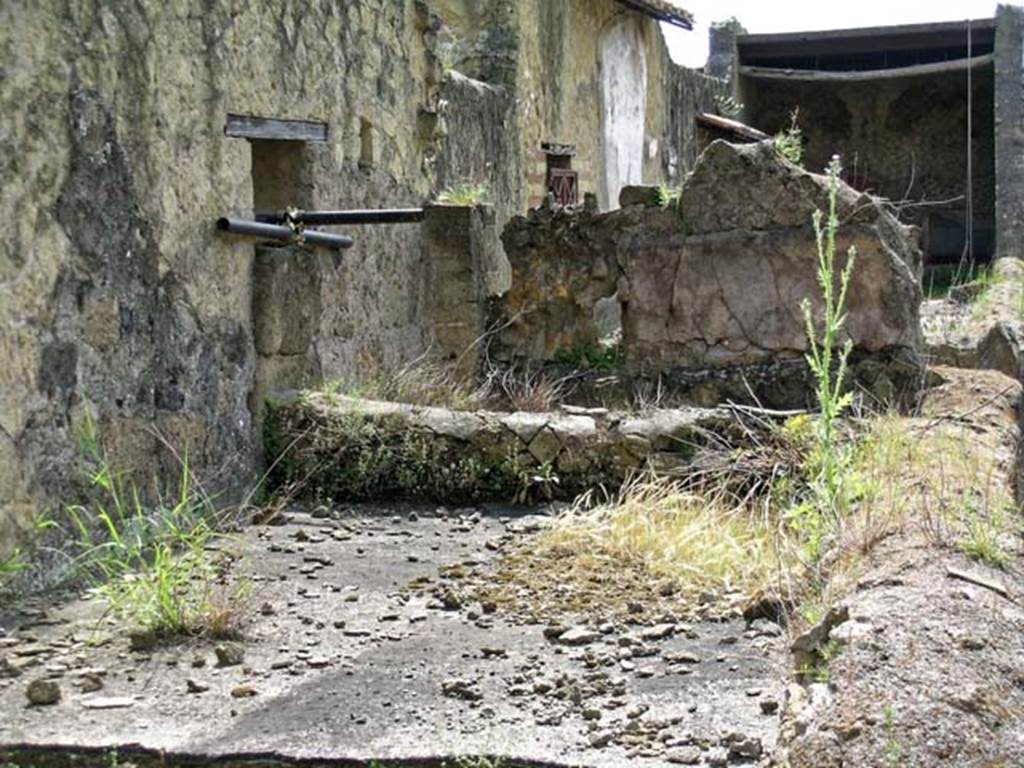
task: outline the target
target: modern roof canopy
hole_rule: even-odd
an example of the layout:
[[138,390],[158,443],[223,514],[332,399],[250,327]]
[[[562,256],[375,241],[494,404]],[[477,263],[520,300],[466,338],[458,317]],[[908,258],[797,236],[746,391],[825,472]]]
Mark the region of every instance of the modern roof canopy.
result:
[[739,35],[737,44],[741,66],[762,69],[812,70],[847,72],[908,68],[967,60],[992,54],[995,34],[994,19],[981,19],[968,22],[950,22],[812,32]]
[[667,0],[618,0],[621,4],[675,26],[690,30],[693,25],[693,17],[689,12],[675,5]]

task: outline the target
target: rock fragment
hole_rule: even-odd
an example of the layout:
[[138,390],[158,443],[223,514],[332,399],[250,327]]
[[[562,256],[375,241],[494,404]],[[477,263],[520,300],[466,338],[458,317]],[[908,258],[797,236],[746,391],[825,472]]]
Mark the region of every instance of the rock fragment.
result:
[[37,679],[31,682],[26,689],[26,696],[31,706],[48,706],[57,704],[61,699],[61,689],[57,682],[51,680]]
[[244,649],[239,643],[224,643],[216,645],[214,650],[217,660],[217,666],[222,667],[236,666],[242,664],[244,660]]
[[597,631],[584,626],[575,626],[560,634],[557,639],[559,643],[572,646],[581,646],[590,644],[600,639],[602,635]]

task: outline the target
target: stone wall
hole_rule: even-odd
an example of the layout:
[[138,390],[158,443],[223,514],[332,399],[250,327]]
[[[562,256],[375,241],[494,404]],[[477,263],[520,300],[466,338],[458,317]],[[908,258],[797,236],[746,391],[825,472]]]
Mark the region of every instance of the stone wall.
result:
[[[492,357],[509,361],[556,362],[560,352],[593,343],[597,337],[594,310],[598,300],[614,295],[622,304],[622,346],[628,371],[679,378],[708,369],[726,372],[759,367],[774,370],[778,382],[765,381],[774,403],[804,404],[810,398],[805,380],[782,362],[801,363],[807,345],[801,302],[807,299],[820,314],[822,302],[816,278],[817,258],[811,221],[814,210],[827,208],[826,181],[779,158],[770,142],[738,146],[719,141],[709,146],[683,188],[679,206],[658,207],[654,188],[626,190],[622,210],[614,212],[537,211],[514,220],[502,235],[513,273],[512,289],[498,308],[505,329],[494,339]],[[922,346],[918,316],[920,255],[911,228],[901,225],[879,201],[842,187],[838,212],[843,223],[838,242],[842,254],[852,244],[859,251],[848,298],[847,332],[854,343],[855,374],[882,400],[917,384]]]
[[510,277],[508,263],[498,243],[494,209],[489,206],[461,207],[446,205],[431,205],[426,210],[424,225],[424,253],[429,266],[428,279],[433,300],[429,303],[428,326],[433,352],[441,358],[454,361],[463,373],[475,373],[482,340],[485,333],[490,301],[508,291]]
[[[163,441],[190,460],[210,491],[243,487],[255,476],[257,445],[248,401],[257,368],[273,356],[257,355],[253,322],[266,305],[253,302],[253,277],[277,261],[277,253],[255,260],[253,241],[216,234],[212,221],[223,214],[244,215],[254,207],[253,146],[223,133],[228,112],[323,121],[328,125],[328,141],[302,148],[312,204],[331,207],[421,204],[434,182],[423,162],[426,140],[418,134],[417,112],[443,74],[428,50],[429,13],[414,2],[264,3],[254,5],[129,2],[98,3],[13,2],[0,8],[0,112],[0,173],[5,187],[0,209],[7,231],[0,247],[0,466],[0,555],[42,505],[74,497],[78,485],[74,428],[89,408],[117,463],[147,479],[175,466]],[[425,276],[419,227],[363,227],[339,264],[316,255],[306,297],[318,292],[323,312],[309,349],[326,376],[350,370],[368,355],[386,364],[421,353],[425,346]]]
[[[243,489],[254,479],[260,461],[256,417],[266,392],[328,378],[349,378],[367,367],[388,368],[420,355],[433,343],[436,292],[420,226],[353,226],[355,246],[338,257],[296,249],[256,249],[252,240],[217,233],[212,222],[221,215],[246,216],[256,207],[294,204],[326,208],[416,206],[459,180],[488,183],[499,226],[540,194],[533,155],[542,140],[561,139],[577,143],[585,188],[595,189],[601,158],[597,40],[608,21],[630,12],[614,1],[416,0],[238,4],[111,0],[100,4],[14,1],[0,8],[0,172],[4,189],[0,213],[9,230],[0,247],[0,464],[0,555],[6,553],[40,508],[74,498],[80,486],[74,426],[91,410],[116,462],[142,479],[175,473],[178,455],[188,454],[192,468],[211,492]],[[656,22],[638,14],[650,70],[644,180],[681,174],[687,155],[687,104],[702,100],[703,85],[682,96]],[[229,138],[224,131],[228,113],[323,122],[327,141],[304,143]],[[442,22],[452,14],[477,31],[466,66],[474,80],[449,70],[454,33]],[[302,307],[298,319],[283,307]]]
[[1008,4],[998,6],[995,48],[995,172],[997,251],[999,257],[1021,257],[1020,245],[1024,238],[1024,9]]
[[526,152],[520,143],[516,117],[517,99],[512,91],[470,78],[453,71],[446,77],[440,92],[441,111],[431,121],[436,123],[441,137],[436,157],[437,185],[438,190],[459,184],[487,184],[488,202],[493,205],[500,226],[525,209],[529,192],[523,178]]
[[344,501],[401,497],[442,501],[571,498],[584,491],[601,486],[612,489],[640,471],[652,469],[666,476],[687,467],[710,433],[722,438],[735,434],[735,422],[728,410],[695,408],[657,411],[641,415],[582,408],[550,413],[477,411],[463,412],[315,393],[271,406],[268,417],[272,456],[284,451],[271,482],[286,488],[294,481],[304,494],[325,500]]

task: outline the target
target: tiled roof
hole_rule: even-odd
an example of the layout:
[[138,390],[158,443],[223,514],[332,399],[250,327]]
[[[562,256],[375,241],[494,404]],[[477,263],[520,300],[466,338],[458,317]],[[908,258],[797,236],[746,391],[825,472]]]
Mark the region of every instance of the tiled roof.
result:
[[692,29],[693,21],[692,15],[687,11],[666,0],[619,0],[620,3],[640,12],[654,17],[662,21],[687,29]]

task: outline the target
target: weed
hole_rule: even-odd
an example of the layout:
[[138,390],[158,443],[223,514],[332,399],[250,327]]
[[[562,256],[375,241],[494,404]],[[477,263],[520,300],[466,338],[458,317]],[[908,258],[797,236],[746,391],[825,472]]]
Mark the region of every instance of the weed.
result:
[[925,298],[929,299],[946,298],[953,290],[977,283],[986,284],[989,280],[988,274],[990,270],[988,265],[972,264],[968,265],[950,264],[926,266],[923,277],[922,286]]
[[115,614],[146,633],[159,637],[205,634],[223,637],[235,633],[244,586],[225,597],[218,584],[219,570],[209,552],[221,539],[210,522],[215,517],[210,502],[194,491],[186,456],[182,470],[182,479],[173,500],[150,506],[143,502],[139,489],[112,466],[98,437],[94,420],[88,414],[78,433],[80,449],[89,462],[88,477],[93,493],[89,504],[68,506],[67,513],[75,533],[76,567]]
[[588,369],[603,371],[609,371],[621,369],[625,362],[625,354],[621,345],[607,345],[599,343],[592,343],[588,344],[580,344],[570,348],[560,350],[554,354],[554,362],[577,370]]
[[974,274],[973,280],[966,281],[957,286],[955,290],[970,301],[971,315],[975,320],[983,317],[992,309],[995,299],[994,288],[1004,283],[1006,279],[988,266],[977,270]]
[[458,206],[475,206],[487,202],[489,195],[489,189],[485,184],[460,183],[448,187],[439,194],[437,200],[440,203]]
[[887,765],[895,768],[900,765],[903,752],[903,747],[896,735],[896,728],[895,713],[891,704],[886,704],[883,710],[883,726],[885,731],[886,737],[884,752]]
[[447,75],[451,72],[456,70],[461,61],[462,57],[457,43],[453,41],[447,41],[442,43],[438,46],[436,54],[443,73]]
[[852,403],[852,393],[842,391],[852,341],[848,339],[840,349],[838,340],[845,326],[846,296],[855,261],[856,251],[851,247],[836,287],[836,238],[839,222],[836,210],[841,171],[839,158],[834,156],[827,170],[829,207],[827,221],[819,209],[813,218],[818,258],[818,279],[824,303],[823,330],[819,339],[810,302],[806,298],[802,304],[809,349],[807,360],[815,381],[815,389],[820,411],[815,424],[815,443],[809,460],[814,495],[812,500],[793,508],[791,518],[804,539],[809,559],[816,565],[820,560],[825,539],[838,523],[846,507],[847,482],[850,465],[849,452],[841,445],[837,435],[837,422]]
[[656,190],[656,202],[659,207],[666,209],[673,205],[678,205],[681,198],[682,191],[681,188],[673,188],[664,183],[660,183]]
[[810,653],[801,652],[796,656],[800,662],[795,671],[798,677],[804,682],[811,681],[819,683],[829,683],[832,676],[831,663],[841,654],[842,648],[838,642],[830,639],[819,645]]
[[1007,511],[1013,504],[1009,489],[995,481],[995,471],[986,457],[989,450],[981,440],[963,440],[963,433],[953,425],[947,431],[935,430],[916,431],[912,421],[893,416],[874,418],[854,449],[848,491],[852,509],[844,523],[841,543],[846,555],[866,554],[880,541],[912,524],[939,546],[955,545],[966,554],[993,567],[1005,567],[1013,558],[1003,543],[1012,526]]
[[4,591],[10,581],[14,576],[27,568],[27,563],[21,550],[16,548],[7,556],[0,559],[0,594]]
[[797,107],[790,115],[791,122],[788,128],[776,134],[773,139],[774,148],[779,155],[796,165],[801,165],[803,157],[803,142],[802,131],[798,124],[799,110]]
[[1007,527],[1003,509],[992,510],[988,515],[970,506],[966,510],[962,534],[958,543],[961,550],[968,556],[993,568],[1004,569],[1012,560],[1012,555],[1003,545],[1002,540]]
[[714,99],[715,105],[720,115],[733,119],[738,119],[744,110],[744,105],[731,96],[716,95]]
[[553,499],[561,481],[555,472],[552,462],[546,461],[537,469],[521,469],[519,475],[519,487],[514,498],[515,503],[524,504],[540,500],[549,501]]

